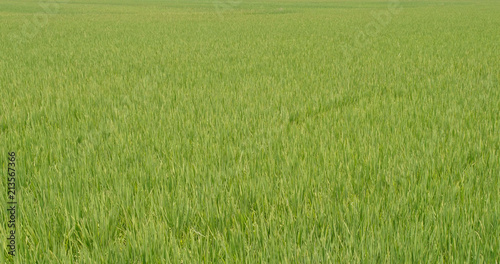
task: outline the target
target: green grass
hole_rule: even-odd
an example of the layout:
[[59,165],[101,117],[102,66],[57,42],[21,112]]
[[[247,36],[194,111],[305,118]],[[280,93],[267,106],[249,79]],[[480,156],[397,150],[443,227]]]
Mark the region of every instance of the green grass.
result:
[[17,253],[14,263],[437,263],[499,263],[500,257],[500,3],[496,1],[400,1],[398,11],[374,33],[367,27],[377,21],[372,13],[388,12],[389,1],[326,1],[288,0],[227,2],[219,6],[213,1],[68,1],[50,6],[48,15],[37,1],[0,1],[0,161],[2,174],[0,201],[1,263],[7,262],[7,152],[17,152]]

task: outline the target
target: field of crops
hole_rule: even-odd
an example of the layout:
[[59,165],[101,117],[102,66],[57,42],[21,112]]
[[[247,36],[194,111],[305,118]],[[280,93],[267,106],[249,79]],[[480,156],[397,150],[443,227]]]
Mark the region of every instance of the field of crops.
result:
[[[0,0],[0,235],[0,262],[31,263],[426,263],[500,263],[500,1],[434,1],[218,0],[125,0],[66,0],[55,2],[28,0]],[[8,167],[10,152],[15,152],[16,225],[15,256],[9,254]]]

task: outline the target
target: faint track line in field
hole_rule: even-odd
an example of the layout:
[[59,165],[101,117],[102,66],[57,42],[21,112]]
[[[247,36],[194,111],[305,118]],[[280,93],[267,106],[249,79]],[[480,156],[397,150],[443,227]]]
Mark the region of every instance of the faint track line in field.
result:
[[21,44],[26,43],[38,35],[42,29],[46,27],[49,23],[49,16],[51,15],[58,14],[61,8],[61,4],[64,4],[68,2],[68,0],[54,1],[47,1],[43,0],[38,2],[38,6],[43,10],[34,14],[30,19],[26,18],[25,17],[24,22],[18,33],[14,33],[9,35],[10,40],[17,44]]
[[288,125],[298,124],[303,122],[309,119],[314,118],[320,115],[334,110],[339,109],[359,103],[359,96],[345,96],[338,98],[334,99],[326,103],[322,104],[318,107],[304,111],[296,112],[291,114],[288,119]]

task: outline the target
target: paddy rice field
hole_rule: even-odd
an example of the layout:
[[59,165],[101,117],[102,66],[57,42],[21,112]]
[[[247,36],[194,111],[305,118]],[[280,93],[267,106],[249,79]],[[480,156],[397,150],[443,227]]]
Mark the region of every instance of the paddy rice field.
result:
[[[0,164],[1,168],[0,217],[0,263],[30,263],[500,263],[500,1],[422,0],[376,1],[275,0],[267,1],[243,0],[155,0],[66,0],[60,1],[0,0]],[[15,257],[9,254],[8,172],[10,153],[15,151],[16,243]]]

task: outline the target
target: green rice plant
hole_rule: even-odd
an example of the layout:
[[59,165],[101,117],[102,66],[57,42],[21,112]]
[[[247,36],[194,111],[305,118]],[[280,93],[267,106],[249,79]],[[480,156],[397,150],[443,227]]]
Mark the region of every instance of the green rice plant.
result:
[[[224,9],[217,9],[217,1],[127,0],[45,2],[0,0],[0,162],[3,173],[0,218],[4,220],[0,227],[1,262],[28,263],[437,263],[500,263],[500,47],[500,3],[496,1],[327,1],[289,0],[225,2]],[[17,188],[16,257],[8,256],[7,160],[9,151],[16,151]]]

